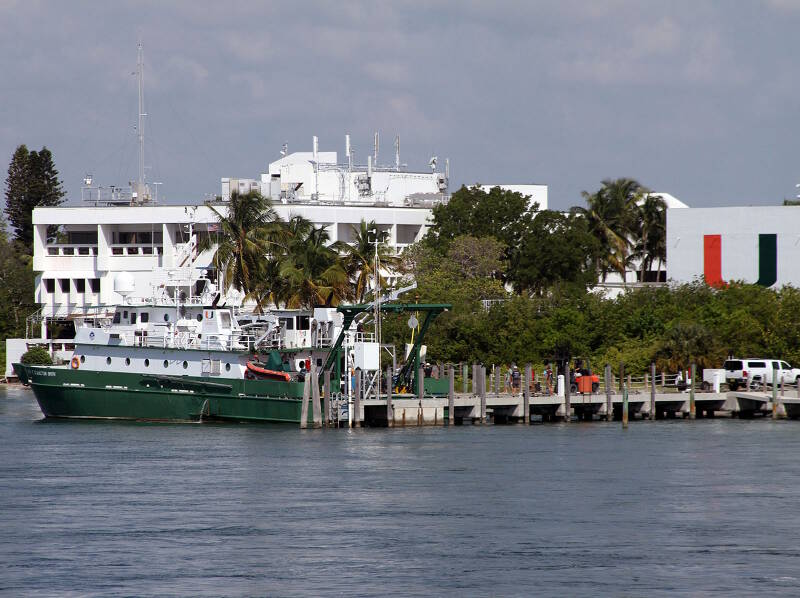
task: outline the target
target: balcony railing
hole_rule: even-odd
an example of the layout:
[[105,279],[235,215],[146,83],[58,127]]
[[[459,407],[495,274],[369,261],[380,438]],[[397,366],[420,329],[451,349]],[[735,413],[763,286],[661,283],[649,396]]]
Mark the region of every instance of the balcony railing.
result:
[[47,256],[97,256],[98,252],[98,245],[71,244],[51,244],[47,246]]
[[136,244],[116,244],[111,246],[111,253],[115,256],[138,256],[159,255],[163,255],[163,246],[147,244],[148,245]]

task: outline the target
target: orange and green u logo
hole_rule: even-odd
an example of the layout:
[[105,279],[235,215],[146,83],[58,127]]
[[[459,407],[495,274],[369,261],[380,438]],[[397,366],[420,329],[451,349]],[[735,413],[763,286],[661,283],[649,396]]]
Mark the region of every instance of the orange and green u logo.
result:
[[[777,280],[777,234],[759,234],[759,273],[757,284],[767,287],[772,286]],[[726,283],[721,276],[721,235],[704,235],[704,276],[707,284],[716,287],[724,286]]]

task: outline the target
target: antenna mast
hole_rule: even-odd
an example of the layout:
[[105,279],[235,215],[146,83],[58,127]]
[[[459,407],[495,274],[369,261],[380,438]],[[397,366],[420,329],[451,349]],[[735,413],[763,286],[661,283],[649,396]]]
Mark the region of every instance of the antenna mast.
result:
[[138,94],[138,125],[137,129],[139,146],[139,159],[138,180],[139,188],[142,192],[144,188],[144,144],[143,119],[146,115],[143,111],[143,46],[140,40],[137,47],[138,51],[137,72]]

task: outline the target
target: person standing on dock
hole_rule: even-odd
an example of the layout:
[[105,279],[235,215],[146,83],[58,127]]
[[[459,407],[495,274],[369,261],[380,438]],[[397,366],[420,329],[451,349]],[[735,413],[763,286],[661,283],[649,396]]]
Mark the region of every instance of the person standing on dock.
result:
[[520,371],[518,367],[515,363],[512,363],[511,376],[512,395],[516,396],[519,392],[521,387],[521,375]]
[[553,372],[551,364],[547,362],[546,367],[544,374],[544,379],[547,390],[547,394],[548,396],[553,394]]

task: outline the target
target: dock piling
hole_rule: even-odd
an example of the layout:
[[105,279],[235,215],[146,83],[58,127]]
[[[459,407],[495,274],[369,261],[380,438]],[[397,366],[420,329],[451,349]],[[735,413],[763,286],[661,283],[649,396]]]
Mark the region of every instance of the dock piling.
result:
[[689,416],[691,420],[696,418],[695,391],[696,375],[696,364],[692,363],[690,367],[690,379],[689,390],[690,394],[689,401],[690,402],[689,409]]
[[623,393],[622,416],[622,429],[628,429],[629,417],[628,391],[628,384],[623,382]]
[[454,416],[455,410],[455,406],[454,402],[455,396],[455,373],[454,366],[451,365],[448,374],[449,381],[448,398],[448,425],[455,425],[455,420]]
[[417,391],[418,405],[417,422],[418,426],[421,426],[423,422],[423,413],[422,402],[424,395],[424,370],[421,366],[417,371],[418,378]]
[[301,408],[300,428],[305,430],[308,426],[308,405],[310,397],[311,385],[310,387],[311,380],[311,376],[306,376],[303,388],[303,394]]
[[564,365],[563,376],[564,374],[564,402],[565,408],[564,421],[568,423],[571,421],[571,377],[570,366],[567,361]]
[[651,392],[650,403],[650,417],[651,421],[655,421],[657,417],[656,404],[656,368],[655,363],[651,363],[650,370],[650,381],[651,383],[650,388]]
[[463,364],[462,368],[463,388],[463,393],[466,394],[468,393],[469,373],[469,368],[467,364]]
[[777,421],[778,418],[778,368],[773,366],[772,377],[772,418]]
[[322,419],[321,406],[319,382],[319,375],[317,369],[313,367],[311,374],[311,394],[313,417],[313,428],[322,428]]
[[476,396],[480,394],[478,378],[478,368],[479,366],[475,363],[473,363],[472,368],[472,394]]
[[530,413],[530,386],[532,378],[532,366],[530,363],[525,365],[525,378],[522,385],[523,391],[523,408],[524,424],[529,425],[531,420]]
[[605,364],[604,379],[606,399],[606,421],[613,421],[612,387],[612,376],[610,364]]
[[355,388],[352,419],[353,427],[361,427],[361,397],[363,381],[362,376],[363,372],[359,369],[357,369],[355,379]]
[[479,376],[480,380],[479,384],[480,390],[480,424],[486,424],[486,398],[487,390],[486,386],[487,380],[487,374],[485,366],[480,366],[479,371]]
[[323,377],[323,389],[324,393],[323,402],[323,414],[324,426],[330,427],[332,422],[331,411],[331,370],[325,370]]
[[387,390],[386,394],[387,398],[386,410],[387,409],[386,416],[387,414],[387,427],[394,427],[394,410],[392,402],[392,393],[393,389],[392,378],[392,369],[390,365],[386,370]]

